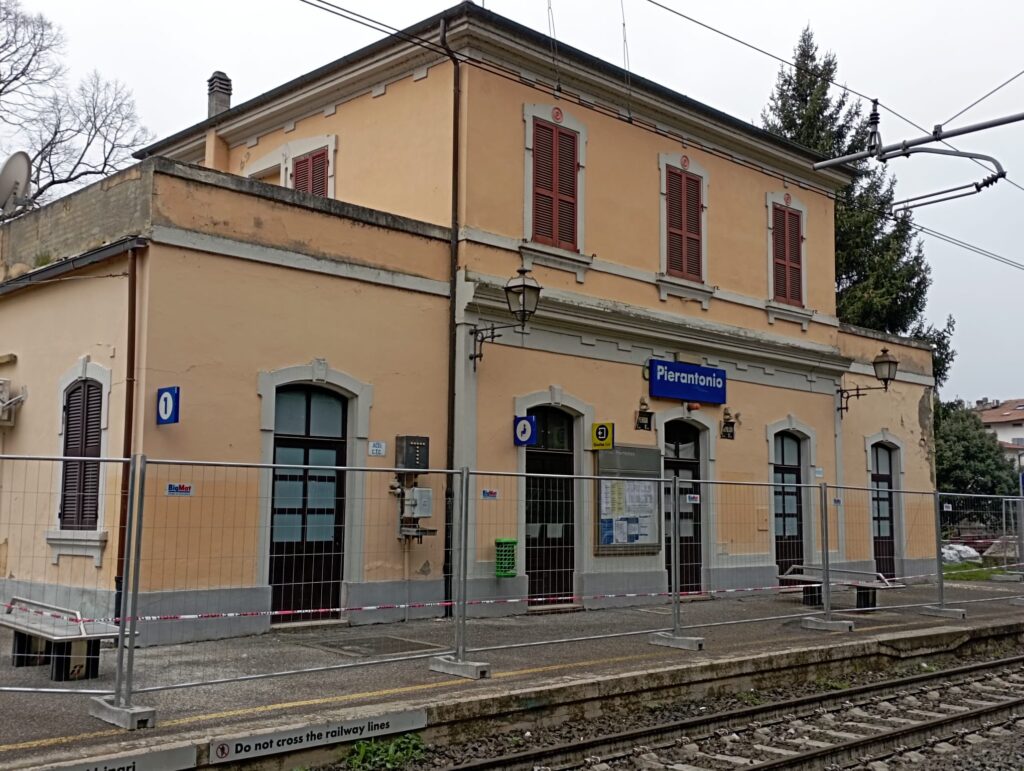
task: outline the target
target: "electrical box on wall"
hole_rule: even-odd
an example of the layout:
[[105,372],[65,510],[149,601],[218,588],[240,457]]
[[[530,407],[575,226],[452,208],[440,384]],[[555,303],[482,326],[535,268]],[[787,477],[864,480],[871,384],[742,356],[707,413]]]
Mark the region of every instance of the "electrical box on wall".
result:
[[432,516],[433,492],[431,488],[425,488],[414,487],[403,490],[404,517],[420,519],[423,518],[428,518]]
[[396,450],[396,468],[416,470],[425,470],[429,468],[429,437],[405,435],[407,436],[396,436],[395,444]]

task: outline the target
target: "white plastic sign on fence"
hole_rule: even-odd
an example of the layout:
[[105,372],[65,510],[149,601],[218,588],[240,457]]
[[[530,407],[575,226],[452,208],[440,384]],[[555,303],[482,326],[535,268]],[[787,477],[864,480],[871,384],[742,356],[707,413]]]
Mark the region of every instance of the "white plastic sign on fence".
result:
[[426,713],[422,709],[290,729],[269,733],[260,733],[213,740],[209,746],[209,763],[217,764],[293,751],[312,747],[323,746],[421,729],[427,725]]

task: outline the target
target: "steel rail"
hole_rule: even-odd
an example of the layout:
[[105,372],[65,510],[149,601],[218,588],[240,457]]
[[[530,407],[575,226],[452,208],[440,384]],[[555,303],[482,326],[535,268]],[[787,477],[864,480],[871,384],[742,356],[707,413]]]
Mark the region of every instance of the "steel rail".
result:
[[[467,771],[479,769],[551,766],[560,761],[567,767],[584,764],[583,758],[597,755],[604,760],[611,759],[607,753],[620,753],[652,739],[686,735],[693,737],[693,731],[699,731],[703,737],[721,728],[734,729],[745,727],[756,721],[762,724],[776,722],[797,711],[818,708],[841,705],[858,697],[874,697],[890,692],[901,692],[912,686],[998,669],[1004,667],[1024,664],[1024,655],[964,665],[960,667],[874,683],[833,692],[814,694],[777,702],[623,731],[609,736],[592,737],[492,758],[480,759],[452,767],[453,771]],[[749,768],[790,768],[787,764],[800,763],[808,754],[802,753],[761,765],[750,764]],[[1005,701],[984,709],[1015,708],[1017,701],[1024,707],[1024,698]],[[973,711],[949,715],[951,721],[968,720]],[[886,732],[865,739],[884,740],[895,732]],[[923,722],[907,728],[921,729],[927,724]],[[842,745],[836,744],[822,750],[834,751]]]

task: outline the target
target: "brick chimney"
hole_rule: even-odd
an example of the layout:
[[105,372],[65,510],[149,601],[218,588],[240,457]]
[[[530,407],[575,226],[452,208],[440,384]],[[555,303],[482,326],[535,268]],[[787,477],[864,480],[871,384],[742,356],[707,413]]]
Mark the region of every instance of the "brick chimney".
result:
[[230,78],[224,73],[220,71],[215,71],[208,80],[208,117],[211,117],[230,108],[232,85]]

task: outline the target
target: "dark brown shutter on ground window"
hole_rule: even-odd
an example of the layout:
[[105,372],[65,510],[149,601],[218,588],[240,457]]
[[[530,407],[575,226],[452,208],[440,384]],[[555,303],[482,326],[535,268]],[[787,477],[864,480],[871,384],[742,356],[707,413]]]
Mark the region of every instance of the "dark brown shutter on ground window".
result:
[[666,188],[666,200],[667,274],[702,283],[701,234],[701,179],[669,165],[667,169]]
[[[102,387],[96,380],[82,379],[72,385],[66,392],[64,411],[64,457],[99,458],[101,449]],[[66,461],[63,465],[60,516],[62,529],[95,530],[98,522],[99,486],[101,469],[99,462],[79,461]]]
[[535,120],[533,144],[533,240],[574,251],[577,247],[577,212],[578,137],[576,133],[539,120]]

